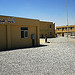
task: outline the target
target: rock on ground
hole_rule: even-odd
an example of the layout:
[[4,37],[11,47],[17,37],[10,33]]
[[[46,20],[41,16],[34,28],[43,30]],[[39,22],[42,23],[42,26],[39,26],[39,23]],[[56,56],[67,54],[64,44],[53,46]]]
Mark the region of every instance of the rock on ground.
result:
[[52,38],[47,40],[49,41],[47,42],[51,42],[49,43],[45,43],[41,44],[44,46],[32,48],[19,49],[7,51],[0,52],[0,75],[75,75],[75,43],[74,43],[70,41],[68,40],[70,39],[64,38]]

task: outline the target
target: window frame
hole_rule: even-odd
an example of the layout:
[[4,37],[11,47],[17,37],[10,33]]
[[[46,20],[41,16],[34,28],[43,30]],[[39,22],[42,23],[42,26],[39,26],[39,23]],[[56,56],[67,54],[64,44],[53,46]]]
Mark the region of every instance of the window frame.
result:
[[49,28],[52,28],[52,25],[50,25]]
[[65,28],[66,30],[67,32],[67,27]]
[[[28,38],[28,30],[22,30],[22,29],[20,30],[24,32],[23,36],[24,34],[24,37],[22,38],[22,33],[21,36],[22,39],[25,38]],[[25,32],[27,32],[27,37],[25,36]],[[27,28],[28,28],[28,27],[27,26]]]
[[60,29],[61,28],[57,28],[58,32]]

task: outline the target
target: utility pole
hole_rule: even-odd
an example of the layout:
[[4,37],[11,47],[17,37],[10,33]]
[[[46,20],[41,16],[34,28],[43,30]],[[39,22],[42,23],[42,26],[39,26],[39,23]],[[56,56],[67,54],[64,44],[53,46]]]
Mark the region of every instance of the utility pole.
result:
[[67,0],[66,1],[66,8],[67,20],[67,38],[68,36],[68,30],[69,32],[68,23],[68,9],[67,4]]

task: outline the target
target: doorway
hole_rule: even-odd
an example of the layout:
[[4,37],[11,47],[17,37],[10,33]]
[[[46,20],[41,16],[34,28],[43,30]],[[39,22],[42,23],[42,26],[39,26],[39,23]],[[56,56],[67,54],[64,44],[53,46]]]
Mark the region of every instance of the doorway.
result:
[[64,37],[64,33],[62,33],[62,37]]

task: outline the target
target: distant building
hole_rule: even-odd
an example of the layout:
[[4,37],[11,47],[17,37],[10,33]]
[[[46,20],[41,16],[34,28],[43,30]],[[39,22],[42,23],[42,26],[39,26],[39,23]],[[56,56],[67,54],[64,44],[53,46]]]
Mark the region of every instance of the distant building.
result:
[[47,36],[48,37],[52,37],[50,38],[55,37],[55,23],[51,22],[40,21],[40,26],[39,27],[40,33],[40,37],[43,37],[41,38],[45,37],[46,34]]
[[39,46],[40,42],[39,44],[39,22],[41,21],[34,19],[29,19],[16,17],[8,16],[0,16],[0,50],[7,49],[20,48],[24,47]]
[[61,36],[66,37],[75,36],[75,25],[71,25],[67,26],[60,26],[56,27],[56,36],[59,36],[57,37]]

